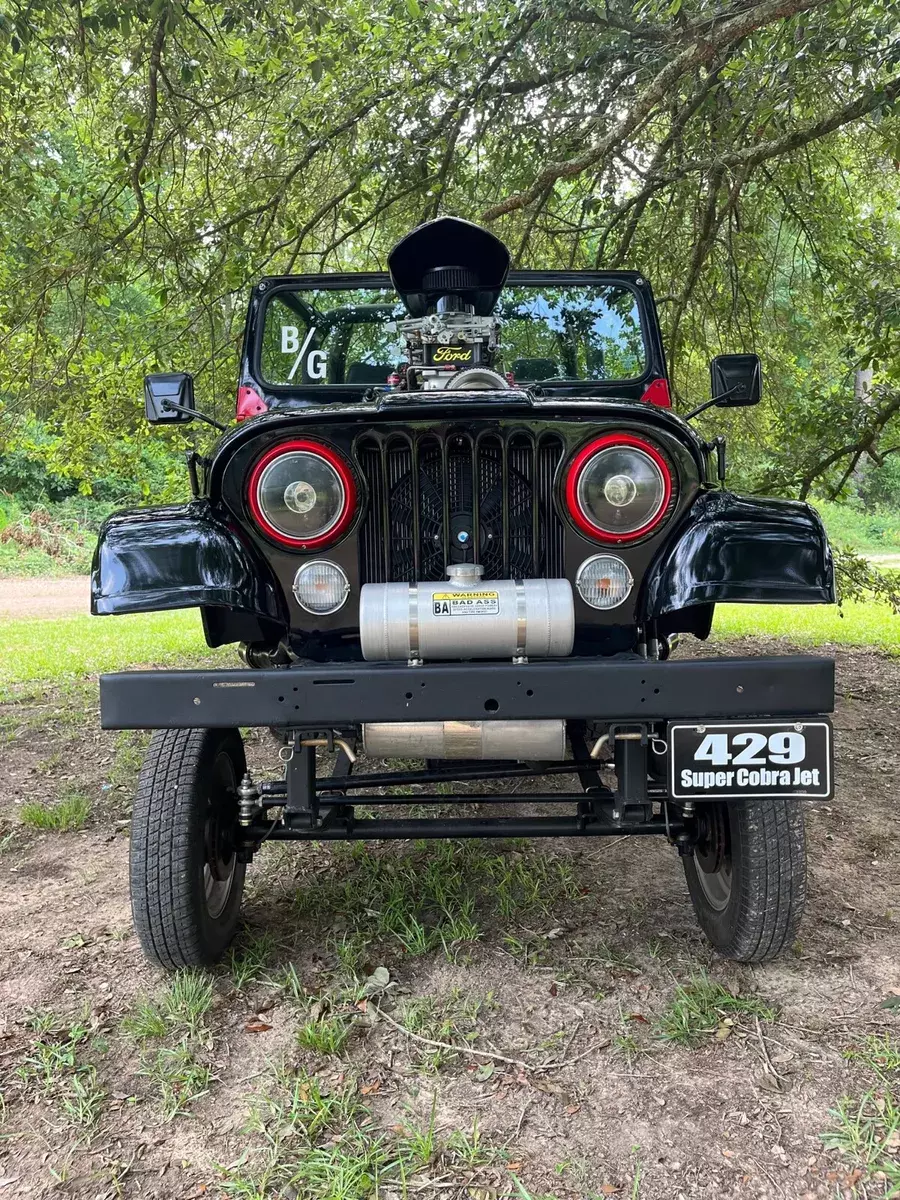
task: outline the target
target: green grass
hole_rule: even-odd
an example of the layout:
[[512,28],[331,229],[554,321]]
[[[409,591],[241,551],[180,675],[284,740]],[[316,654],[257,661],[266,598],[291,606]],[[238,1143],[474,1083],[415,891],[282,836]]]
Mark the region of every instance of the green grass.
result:
[[890,1034],[880,1035],[867,1035],[860,1043],[848,1047],[844,1052],[844,1057],[851,1061],[860,1063],[884,1079],[890,1080],[892,1075],[900,1076],[900,1038],[894,1038]]
[[275,1195],[293,1196],[298,1200],[366,1200],[378,1196],[409,1196],[433,1193],[430,1185],[436,1176],[457,1195],[497,1195],[496,1189],[481,1188],[480,1168],[504,1159],[504,1149],[488,1144],[475,1123],[470,1132],[438,1130],[434,1106],[423,1125],[411,1120],[384,1128],[361,1101],[357,1080],[340,1075],[334,1082],[300,1072],[295,1074],[281,1069],[254,1101],[245,1130],[247,1141],[238,1161],[218,1168],[222,1177],[217,1190],[226,1196],[252,1200],[262,1200]]
[[887,1188],[877,1194],[892,1197],[900,1196],[900,1094],[892,1088],[880,1088],[866,1093],[860,1098],[845,1097],[831,1114],[835,1126],[821,1137],[826,1148],[838,1150],[863,1171],[863,1182],[870,1180],[874,1174]]
[[775,1010],[757,997],[734,995],[719,983],[704,975],[698,975],[685,984],[677,985],[671,1000],[658,1021],[657,1030],[663,1040],[690,1047],[698,1045],[716,1033],[723,1021],[735,1022],[742,1017],[758,1017],[767,1021],[775,1019]]
[[156,1089],[163,1118],[166,1122],[189,1112],[193,1102],[207,1093],[213,1077],[210,1067],[198,1057],[197,1050],[210,1051],[214,1042],[206,1023],[206,1016],[213,1002],[213,977],[200,970],[187,969],[176,972],[154,998],[142,997],[122,1023],[123,1030],[141,1046],[141,1068],[138,1073],[147,1078]]
[[170,1034],[192,1041],[209,1041],[205,1025],[205,1016],[213,1002],[213,978],[201,970],[187,969],[176,972],[154,999],[144,997],[139,1000],[133,1012],[123,1020],[123,1029],[138,1041],[164,1037]]
[[[478,1035],[477,1019],[484,1005],[494,1008],[493,992],[483,999],[475,996],[465,996],[456,988],[451,995],[439,1000],[433,997],[414,998],[405,1003],[399,1013],[400,1024],[411,1033],[455,1046],[464,1046],[475,1041]],[[420,1045],[409,1049],[417,1068],[434,1073],[460,1057],[455,1050]]]
[[236,947],[231,948],[228,957],[229,973],[236,988],[242,990],[253,984],[261,981],[266,967],[274,956],[276,948],[275,938],[270,931],[265,930],[258,934],[242,937]]
[[86,573],[90,568],[92,547],[75,547],[70,555],[51,555],[39,547],[24,547],[11,541],[0,541],[0,577],[15,578],[53,576],[58,577]]
[[[200,664],[238,666],[233,646],[212,652],[206,645],[197,611],[185,610],[98,619],[87,614],[56,619],[0,621],[5,643],[18,647],[15,655],[6,655],[0,667],[0,687],[47,680],[64,680],[146,664],[182,666]],[[841,610],[836,606],[754,605],[725,604],[717,606],[713,637],[723,639],[761,635],[780,637],[800,645],[840,644],[873,646],[900,654],[900,620],[885,603],[874,602],[847,602]]]
[[889,1034],[880,1035],[871,1034],[844,1050],[844,1057],[875,1075],[876,1085],[859,1096],[845,1096],[831,1113],[833,1127],[821,1136],[825,1147],[841,1152],[863,1172],[862,1184],[875,1179],[882,1185],[877,1194],[889,1197],[900,1196],[900,1040]]
[[213,1077],[210,1069],[196,1059],[189,1048],[184,1044],[173,1047],[161,1047],[154,1054],[145,1056],[140,1074],[148,1078],[158,1089],[163,1119],[168,1122],[180,1115],[189,1113],[191,1104],[206,1094]]
[[894,614],[886,603],[873,602],[847,602],[843,606],[722,604],[716,607],[713,635],[718,640],[759,636],[779,637],[798,645],[837,644],[872,646],[900,655],[900,616]]
[[297,1030],[297,1042],[302,1046],[324,1056],[339,1055],[349,1039],[352,1025],[352,1017],[336,1013],[328,1013],[307,1021]]
[[91,807],[90,798],[80,791],[73,790],[64,795],[57,803],[45,805],[38,802],[24,803],[19,811],[21,821],[30,827],[46,831],[67,832],[78,830],[82,828],[89,814]]
[[315,887],[301,887],[293,897],[297,915],[316,917],[324,912],[346,914],[346,927],[330,944],[343,969],[355,974],[373,944],[380,941],[413,958],[441,949],[449,961],[456,961],[480,938],[479,909],[490,909],[509,921],[535,920],[554,911],[562,902],[582,899],[582,888],[569,861],[526,849],[514,856],[491,847],[488,843],[449,841],[416,845],[397,857],[387,857],[361,842],[335,850],[336,872],[318,880]]
[[36,1034],[18,1074],[26,1086],[34,1084],[45,1098],[56,1106],[69,1123],[87,1128],[96,1125],[106,1094],[99,1083],[96,1067],[82,1061],[81,1055],[88,1045],[91,1030],[85,1020],[68,1021],[47,1009],[32,1014],[27,1023]]
[[[197,610],[186,610],[119,617],[93,617],[88,614],[48,620],[11,620],[0,623],[5,644],[16,647],[16,653],[4,656],[0,672],[0,685],[64,678],[126,669],[136,664],[184,665],[186,660],[215,655],[206,645]],[[222,665],[238,665],[233,649],[218,657]]]

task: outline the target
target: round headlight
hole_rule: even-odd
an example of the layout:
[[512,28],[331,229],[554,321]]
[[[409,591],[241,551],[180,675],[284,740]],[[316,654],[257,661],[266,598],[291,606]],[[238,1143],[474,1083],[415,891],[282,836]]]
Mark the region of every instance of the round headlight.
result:
[[248,489],[248,501],[251,512],[265,534],[277,542],[292,547],[311,549],[335,541],[351,521],[355,507],[355,487],[349,467],[340,455],[320,443],[303,440],[296,440],[276,445],[258,460],[251,473]]
[[349,582],[345,573],[339,565],[326,560],[313,560],[302,565],[296,573],[293,584],[293,592],[298,604],[306,611],[315,615],[327,615],[340,609],[345,602],[350,590]]
[[566,477],[566,501],[573,520],[584,533],[598,541],[627,542],[646,535],[664,519],[672,494],[672,477],[669,465],[656,447],[641,438],[624,434],[611,434],[591,442],[576,455]]
[[611,555],[596,555],[584,561],[576,574],[576,589],[586,604],[597,609],[611,609],[623,603],[631,593],[633,586],[633,578],[627,565],[620,559]]

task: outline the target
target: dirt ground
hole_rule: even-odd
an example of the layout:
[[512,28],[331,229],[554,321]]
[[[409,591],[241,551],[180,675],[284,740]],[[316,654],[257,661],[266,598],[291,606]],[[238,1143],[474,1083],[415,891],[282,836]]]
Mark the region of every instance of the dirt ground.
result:
[[88,613],[90,609],[90,582],[87,576],[63,576],[59,577],[0,578],[0,619],[7,618],[17,619],[28,618],[46,619]]
[[[836,727],[838,794],[833,804],[807,806],[810,892],[799,942],[775,964],[744,968],[716,959],[698,934],[678,857],[661,839],[579,840],[539,843],[265,847],[248,873],[246,925],[231,961],[216,972],[202,1023],[183,1034],[135,1032],[142,998],[165,995],[167,978],[146,964],[131,929],[127,877],[129,803],[143,738],[99,732],[92,684],[51,692],[28,691],[1,710],[5,785],[0,803],[0,1196],[82,1198],[223,1196],[399,1200],[403,1196],[580,1200],[611,1196],[642,1199],[884,1197],[900,1177],[900,1136],[890,1131],[900,1058],[880,1073],[861,1049],[900,1039],[900,795],[895,760],[900,704],[900,663],[866,651],[838,651],[839,693]],[[35,832],[20,822],[23,803],[88,796],[91,816],[79,832]],[[375,1145],[410,1146],[412,1129],[420,1130],[415,1171],[377,1185],[361,1171]],[[158,1064],[185,1045],[209,1073],[193,1101],[182,1073],[167,1101]],[[725,1001],[695,1021],[688,1046],[670,1036],[680,1000],[714,984]],[[314,1126],[307,1110],[320,1093],[369,1110],[354,1126]],[[310,1173],[324,1163],[319,1183],[284,1183],[277,1164],[293,1153]],[[852,1154],[879,1140],[881,1171],[862,1169]],[[424,903],[446,884],[457,924]],[[760,652],[755,646],[695,647],[689,654]],[[254,763],[272,762],[271,750],[259,739],[249,746]],[[844,1150],[826,1148],[821,1135],[844,1130]],[[346,1040],[330,1053],[324,1035],[337,1026]],[[509,804],[520,805],[529,787],[518,782]],[[842,1119],[834,1111],[844,1095],[853,1098]],[[446,1052],[409,1035],[457,1048]]]

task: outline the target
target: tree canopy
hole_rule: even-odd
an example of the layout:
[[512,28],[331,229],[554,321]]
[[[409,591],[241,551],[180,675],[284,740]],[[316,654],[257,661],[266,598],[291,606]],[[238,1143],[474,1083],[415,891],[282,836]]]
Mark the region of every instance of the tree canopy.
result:
[[382,267],[392,241],[422,219],[449,212],[487,223],[508,242],[519,266],[636,267],[652,280],[658,297],[678,404],[685,410],[708,396],[708,359],[719,351],[756,350],[764,358],[766,401],[759,409],[702,418],[728,433],[743,486],[788,495],[841,495],[862,469],[879,469],[900,446],[900,181],[900,15],[894,0],[543,0],[367,0],[235,2],[86,0],[0,0],[0,438],[87,490],[110,469],[130,476],[149,436],[140,419],[140,378],[150,369],[191,369],[204,407],[225,418],[232,412],[237,354],[249,286],[263,272]]

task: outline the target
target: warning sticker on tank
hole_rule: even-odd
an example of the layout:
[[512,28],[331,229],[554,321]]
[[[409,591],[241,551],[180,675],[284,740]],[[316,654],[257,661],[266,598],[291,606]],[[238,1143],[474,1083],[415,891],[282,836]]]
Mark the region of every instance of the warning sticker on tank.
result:
[[498,591],[458,592],[448,593],[434,593],[432,597],[433,605],[433,614],[437,616],[444,615],[450,616],[465,615],[499,615],[499,595]]

